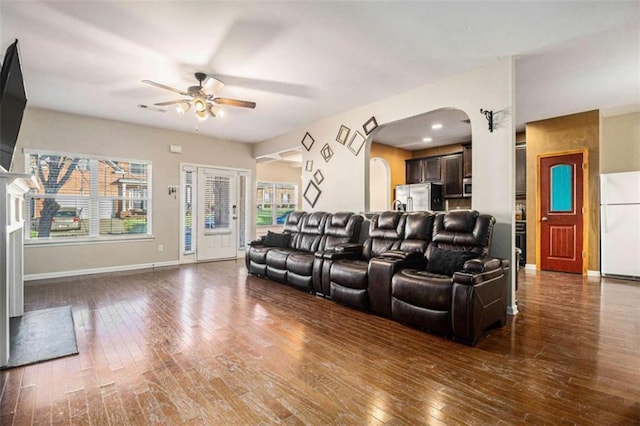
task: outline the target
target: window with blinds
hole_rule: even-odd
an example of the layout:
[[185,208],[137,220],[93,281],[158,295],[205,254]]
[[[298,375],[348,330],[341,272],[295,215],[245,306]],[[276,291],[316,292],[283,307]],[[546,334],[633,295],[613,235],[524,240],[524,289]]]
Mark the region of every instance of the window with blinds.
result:
[[151,235],[150,215],[151,199],[151,162],[118,160],[78,154],[66,154],[25,151],[27,170],[31,170],[37,178],[40,188],[27,193],[27,201],[29,220],[25,228],[26,240],[63,239],[73,239],[102,237],[107,238],[125,235]]
[[222,231],[225,230],[230,231],[231,213],[231,178],[227,176],[205,175],[204,214],[203,218],[205,231],[210,230]]

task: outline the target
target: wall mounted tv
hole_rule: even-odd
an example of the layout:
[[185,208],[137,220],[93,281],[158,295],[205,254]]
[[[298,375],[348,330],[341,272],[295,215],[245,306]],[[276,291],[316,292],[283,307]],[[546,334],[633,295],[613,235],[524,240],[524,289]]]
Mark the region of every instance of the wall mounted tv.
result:
[[0,77],[0,165],[7,171],[9,171],[23,115],[27,100],[24,85],[22,71],[19,58],[18,45],[18,39],[7,48],[3,62]]

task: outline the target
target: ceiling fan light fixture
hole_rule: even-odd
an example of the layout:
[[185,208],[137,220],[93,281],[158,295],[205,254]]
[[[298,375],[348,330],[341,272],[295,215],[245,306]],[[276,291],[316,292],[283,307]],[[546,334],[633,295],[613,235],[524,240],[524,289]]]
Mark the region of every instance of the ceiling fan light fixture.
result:
[[197,112],[205,112],[207,108],[207,104],[205,100],[202,98],[196,98],[193,103],[195,108]]

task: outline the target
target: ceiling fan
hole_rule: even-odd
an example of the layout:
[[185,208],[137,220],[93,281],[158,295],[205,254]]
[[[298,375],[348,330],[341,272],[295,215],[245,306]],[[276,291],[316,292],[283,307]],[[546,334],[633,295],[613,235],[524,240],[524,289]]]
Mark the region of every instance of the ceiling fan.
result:
[[222,115],[222,111],[215,105],[226,105],[253,109],[257,106],[255,102],[226,98],[216,97],[216,93],[224,86],[223,82],[213,77],[207,77],[206,73],[196,72],[195,77],[199,84],[188,87],[186,91],[181,90],[152,81],[148,80],[142,80],[143,83],[180,94],[190,98],[157,103],[153,104],[160,107],[175,105],[179,113],[183,113],[193,107],[198,118],[202,120],[206,119],[209,115],[216,117]]

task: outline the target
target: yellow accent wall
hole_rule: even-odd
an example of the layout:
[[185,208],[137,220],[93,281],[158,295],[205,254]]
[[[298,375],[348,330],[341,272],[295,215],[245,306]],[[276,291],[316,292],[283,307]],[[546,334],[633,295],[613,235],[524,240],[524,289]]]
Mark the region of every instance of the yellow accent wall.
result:
[[640,113],[634,113],[602,118],[602,136],[600,146],[600,173],[614,173],[621,172],[640,171]]
[[600,112],[595,110],[526,124],[527,166],[527,264],[536,264],[536,243],[537,235],[536,224],[538,207],[536,202],[537,174],[537,160],[539,155],[566,151],[586,149],[588,158],[588,189],[588,202],[586,215],[588,220],[585,224],[587,228],[588,262],[587,266],[589,270],[599,271],[599,169],[600,157],[599,153],[600,125]]
[[406,183],[405,179],[406,175],[405,170],[405,160],[412,158],[412,152],[407,150],[377,143],[372,141],[370,154],[370,158],[377,157],[381,158],[387,161],[390,167],[391,173],[391,188],[390,192],[391,196],[390,204],[394,199],[396,185],[402,185]]

